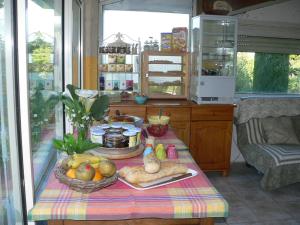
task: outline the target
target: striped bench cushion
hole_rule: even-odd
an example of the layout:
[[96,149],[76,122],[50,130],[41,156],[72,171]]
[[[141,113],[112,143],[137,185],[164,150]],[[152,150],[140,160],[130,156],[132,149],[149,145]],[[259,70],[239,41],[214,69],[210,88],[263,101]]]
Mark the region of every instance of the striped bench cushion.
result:
[[277,145],[259,144],[254,145],[261,151],[263,151],[272,157],[276,166],[280,166],[283,165],[300,163],[300,146],[298,145]]
[[263,136],[263,130],[262,125],[260,121],[260,119],[256,118],[252,118],[254,119],[251,119],[245,123],[246,128],[247,132],[247,136],[249,144],[262,144],[266,143],[266,142]]

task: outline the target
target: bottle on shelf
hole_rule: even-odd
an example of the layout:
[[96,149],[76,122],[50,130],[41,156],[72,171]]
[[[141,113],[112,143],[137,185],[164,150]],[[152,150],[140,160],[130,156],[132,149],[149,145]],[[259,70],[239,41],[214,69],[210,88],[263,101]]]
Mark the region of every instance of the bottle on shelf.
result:
[[101,76],[99,78],[99,88],[101,91],[105,90],[105,79],[103,75],[101,73]]

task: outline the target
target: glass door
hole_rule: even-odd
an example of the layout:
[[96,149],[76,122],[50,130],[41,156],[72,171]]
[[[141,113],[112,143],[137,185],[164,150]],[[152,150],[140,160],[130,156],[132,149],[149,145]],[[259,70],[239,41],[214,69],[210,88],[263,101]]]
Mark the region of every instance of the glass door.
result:
[[[27,15],[28,20],[27,35],[28,80],[29,84],[28,90],[29,94],[29,99],[31,138],[31,143],[34,183],[34,190],[38,191],[44,180],[44,176],[51,167],[56,162],[56,150],[53,149],[52,140],[62,135],[63,131],[62,110],[62,106],[58,102],[58,93],[62,91],[62,44],[62,20],[61,16],[62,10],[62,1],[44,0],[41,1],[29,0]],[[44,17],[42,23],[37,19]]]
[[16,105],[14,87],[14,75],[13,46],[12,17],[13,19],[12,1],[8,0],[1,0],[0,3],[0,225],[19,225],[23,224],[23,219],[21,193],[21,182],[18,151],[18,144],[16,124]]
[[202,76],[208,75],[209,76],[233,76],[234,61],[235,47],[235,21],[223,19],[224,20],[203,20],[202,37]]
[[20,114],[22,149],[24,169],[26,198],[26,209],[30,210],[43,187],[48,176],[56,161],[57,151],[53,148],[52,143],[53,138],[61,137],[63,133],[63,114],[62,105],[58,103],[58,95],[62,90],[63,75],[62,68],[63,63],[62,50],[62,15],[63,1],[59,0],[29,0],[25,1],[18,1],[18,54]]

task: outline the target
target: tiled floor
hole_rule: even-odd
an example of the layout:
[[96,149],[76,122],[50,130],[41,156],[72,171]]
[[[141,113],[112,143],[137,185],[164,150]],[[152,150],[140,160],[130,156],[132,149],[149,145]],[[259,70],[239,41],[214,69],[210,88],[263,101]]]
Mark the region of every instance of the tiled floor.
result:
[[267,192],[260,188],[260,180],[263,175],[259,175],[255,169],[246,167],[244,163],[233,163],[230,175],[227,177],[223,177],[218,173],[207,173],[207,176],[220,193],[225,197],[229,204],[229,216],[226,220],[222,219],[216,220],[216,225],[296,225],[300,225],[300,183],[293,184],[276,190]]

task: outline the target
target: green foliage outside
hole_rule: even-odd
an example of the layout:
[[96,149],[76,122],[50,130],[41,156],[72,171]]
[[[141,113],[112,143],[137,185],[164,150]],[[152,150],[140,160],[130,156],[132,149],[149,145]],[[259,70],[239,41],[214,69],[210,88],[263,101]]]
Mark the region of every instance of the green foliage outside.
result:
[[34,40],[28,43],[28,50],[29,54],[31,54],[35,51],[34,50],[41,48],[51,48],[53,53],[53,47],[52,43],[46,42],[44,39],[44,37],[42,33],[41,32],[38,32],[34,33],[36,37]]
[[44,77],[48,74],[53,72],[54,71],[53,64],[51,58],[52,57],[53,57],[54,52],[54,48],[53,44],[48,42],[44,40],[43,34],[39,32],[35,33],[36,37],[34,40],[28,43],[28,51],[32,58],[32,63],[29,64],[29,72],[32,72],[39,73],[39,76]]
[[34,145],[40,142],[42,129],[49,122],[48,120],[55,116],[54,115],[53,109],[59,101],[59,96],[57,95],[52,94],[49,98],[45,99],[42,93],[43,87],[44,86],[40,85],[36,88],[35,88],[34,92],[30,99],[31,121],[31,134],[32,144]]
[[254,62],[253,91],[256,92],[287,92],[288,88],[289,70],[289,54],[278,54],[260,53],[256,53]]
[[300,55],[290,55],[290,61],[289,76],[289,80],[288,89],[290,93],[300,93]]
[[254,60],[254,54],[250,53],[239,53],[237,69],[236,86],[236,92],[252,92],[253,86],[253,73],[254,63],[253,58]]
[[275,54],[263,53],[239,52],[238,55],[237,66],[236,89],[236,93],[283,93],[300,94],[300,55]]
[[[49,124],[53,123],[54,116],[54,109],[59,100],[59,95],[45,90],[44,86],[41,81],[45,80],[49,75],[53,78],[53,71],[54,73],[53,65],[51,57],[53,57],[54,49],[53,44],[46,41],[42,33],[38,32],[33,35],[35,35],[35,39],[28,43],[27,47],[32,60],[28,65],[29,72],[33,77],[33,73],[37,74],[38,79],[37,80],[37,87],[31,90],[32,93],[30,97],[31,123],[31,140],[34,147],[33,151],[37,150],[37,144],[41,143],[43,129]],[[36,79],[36,78],[31,77],[31,79]]]

